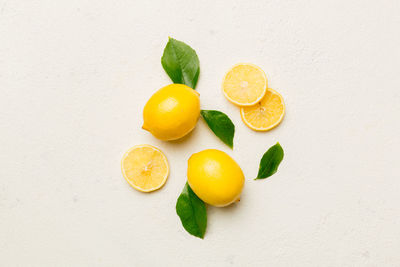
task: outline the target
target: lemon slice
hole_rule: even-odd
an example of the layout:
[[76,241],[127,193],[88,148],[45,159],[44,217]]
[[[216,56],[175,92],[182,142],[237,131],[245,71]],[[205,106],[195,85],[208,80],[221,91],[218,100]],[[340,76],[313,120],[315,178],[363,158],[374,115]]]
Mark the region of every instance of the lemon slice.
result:
[[133,147],[124,154],[121,164],[122,173],[127,182],[134,188],[142,192],[149,192],[154,191],[162,187],[165,183],[169,174],[169,166],[166,156],[157,148],[150,145],[138,145]]
[[283,99],[281,95],[277,92],[269,88],[263,99],[255,105],[250,107],[243,107],[240,109],[242,121],[250,128],[256,131],[267,131],[277,126],[282,120],[284,116],[285,112],[285,107]]
[[222,90],[226,98],[231,102],[239,106],[250,106],[254,105],[260,101],[264,96],[267,90],[267,79],[265,74],[263,70],[257,66],[252,64],[245,63],[241,63],[234,66],[229,70],[225,76],[222,87]]

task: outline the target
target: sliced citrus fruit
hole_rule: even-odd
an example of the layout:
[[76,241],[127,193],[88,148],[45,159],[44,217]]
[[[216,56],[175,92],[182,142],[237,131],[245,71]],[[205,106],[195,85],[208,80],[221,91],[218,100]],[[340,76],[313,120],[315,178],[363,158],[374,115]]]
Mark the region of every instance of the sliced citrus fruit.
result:
[[239,106],[250,106],[254,105],[260,101],[264,96],[267,90],[267,79],[265,74],[263,70],[257,66],[252,64],[245,63],[241,63],[234,66],[229,70],[225,76],[222,87],[222,90],[226,98],[231,102]]
[[285,107],[284,102],[282,97],[279,93],[269,87],[264,97],[260,102],[253,106],[247,107],[243,107],[240,109],[242,121],[250,128],[256,131],[267,131],[277,126],[282,120],[284,116],[285,111]]
[[165,183],[169,174],[169,167],[167,159],[163,153],[156,147],[149,145],[138,145],[133,147],[124,154],[121,164],[122,173],[127,182],[134,188],[143,192],[149,192],[154,191],[162,187]]

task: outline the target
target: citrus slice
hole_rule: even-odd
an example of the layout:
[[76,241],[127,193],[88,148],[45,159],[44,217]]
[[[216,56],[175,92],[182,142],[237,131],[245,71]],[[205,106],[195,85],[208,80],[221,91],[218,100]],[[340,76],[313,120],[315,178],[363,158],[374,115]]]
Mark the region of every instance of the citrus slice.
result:
[[124,154],[121,164],[122,173],[127,182],[134,188],[142,192],[149,192],[154,191],[162,187],[165,183],[169,174],[169,167],[167,159],[163,153],[156,147],[149,145],[138,145],[133,147]]
[[241,63],[234,66],[229,70],[225,76],[222,87],[222,90],[226,98],[231,102],[239,106],[250,106],[254,105],[260,101],[264,96],[267,90],[267,79],[265,74],[263,70],[257,66],[252,64],[245,63]]
[[277,126],[282,120],[284,116],[285,111],[285,107],[284,102],[282,97],[279,93],[272,89],[268,88],[267,92],[264,97],[260,102],[253,106],[247,107],[243,107],[240,109],[242,121],[250,128],[256,131],[267,131]]

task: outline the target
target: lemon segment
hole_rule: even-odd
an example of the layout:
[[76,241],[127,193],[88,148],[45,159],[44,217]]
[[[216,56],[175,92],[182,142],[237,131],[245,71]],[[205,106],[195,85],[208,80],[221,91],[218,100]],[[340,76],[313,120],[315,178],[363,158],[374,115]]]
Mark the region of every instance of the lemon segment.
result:
[[265,74],[263,70],[257,66],[252,64],[245,63],[241,63],[236,65],[229,70],[225,76],[223,81],[222,90],[225,97],[231,102],[236,105],[241,106],[250,106],[255,104],[259,102],[264,96],[267,90],[267,79]]
[[189,185],[198,197],[205,202],[211,205],[219,207],[226,206],[234,202],[239,200],[244,184],[244,175],[239,165],[228,155],[224,152],[214,149],[207,149],[192,155],[188,161],[188,169],[187,173]]
[[143,111],[143,117],[144,123],[142,127],[143,129],[148,131],[160,140],[175,140],[183,137],[193,130],[198,120],[200,113],[200,101],[198,92],[187,86],[182,84],[172,84],[162,88],[152,95],[146,104]]
[[166,156],[157,148],[150,145],[138,145],[133,147],[124,154],[121,163],[121,167],[122,173],[127,182],[134,188],[142,192],[149,192],[154,191],[162,187],[165,183],[169,174],[169,166]]
[[282,120],[284,116],[285,112],[285,106],[284,101],[282,97],[279,93],[274,90],[269,88],[263,99],[260,102],[253,106],[247,107],[243,107],[240,109],[241,117],[244,123],[250,128],[256,131],[267,131],[277,126]]

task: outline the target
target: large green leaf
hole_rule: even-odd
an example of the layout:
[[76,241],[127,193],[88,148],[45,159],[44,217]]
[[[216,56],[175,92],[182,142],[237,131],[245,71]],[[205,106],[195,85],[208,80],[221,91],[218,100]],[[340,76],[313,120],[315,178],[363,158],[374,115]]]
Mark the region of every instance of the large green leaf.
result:
[[201,114],[204,119],[209,127],[215,134],[215,135],[227,145],[231,148],[233,148],[233,140],[235,131],[235,127],[234,125],[228,116],[222,112],[215,110],[201,110]]
[[270,148],[268,150],[263,156],[260,162],[259,171],[256,179],[263,179],[268,177],[276,173],[281,162],[284,156],[284,152],[280,144],[278,143],[276,144]]
[[183,42],[177,40],[170,37],[164,51],[163,55],[161,59],[162,66],[169,76],[174,83],[184,84],[194,89],[195,89],[198,79],[200,71],[199,60],[197,55],[195,51],[188,45]]
[[186,183],[184,188],[177,201],[176,206],[176,211],[181,221],[183,226],[190,234],[203,239],[207,224],[207,216],[206,207],[203,201],[198,198],[187,183]]

